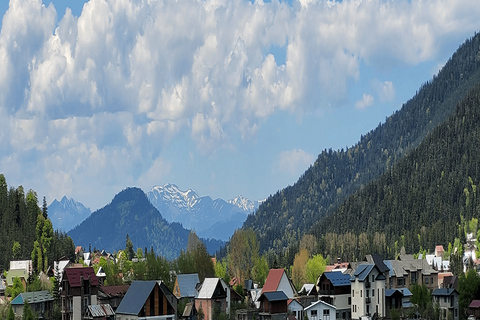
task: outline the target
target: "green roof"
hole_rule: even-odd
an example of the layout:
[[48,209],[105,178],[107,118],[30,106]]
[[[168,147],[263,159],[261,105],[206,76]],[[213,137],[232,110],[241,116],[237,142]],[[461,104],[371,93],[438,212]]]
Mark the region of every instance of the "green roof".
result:
[[12,305],[23,305],[27,300],[29,304],[42,303],[40,302],[52,301],[54,300],[52,295],[48,291],[44,290],[46,291],[27,292],[19,294],[16,298],[14,298],[11,302]]

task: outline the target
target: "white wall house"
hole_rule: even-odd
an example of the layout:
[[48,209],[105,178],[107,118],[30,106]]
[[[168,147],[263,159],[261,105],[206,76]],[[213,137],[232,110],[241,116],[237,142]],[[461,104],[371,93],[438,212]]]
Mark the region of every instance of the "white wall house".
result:
[[329,304],[323,301],[320,300],[316,302],[305,308],[304,311],[305,315],[307,315],[309,320],[336,320],[336,310],[335,306]]
[[372,317],[375,313],[380,317],[385,317],[385,286],[386,278],[379,270],[377,266],[373,264],[362,264],[357,267],[351,279],[351,311],[352,319],[359,319],[363,317]]

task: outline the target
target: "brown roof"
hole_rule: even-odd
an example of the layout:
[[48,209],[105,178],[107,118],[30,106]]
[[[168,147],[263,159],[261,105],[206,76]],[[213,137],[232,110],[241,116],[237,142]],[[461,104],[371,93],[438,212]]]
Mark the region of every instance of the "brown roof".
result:
[[128,290],[129,289],[129,285],[116,285],[114,286],[103,286],[98,289],[103,292],[108,296],[111,297],[123,297]]
[[280,283],[282,277],[286,270],[282,269],[270,269],[270,270],[263,288],[261,292],[272,292],[277,291],[277,289]]
[[96,286],[94,285],[99,285],[99,282],[97,277],[92,267],[86,267],[84,268],[66,268],[64,271],[64,278],[67,279],[71,287],[80,287],[81,285],[81,278],[86,279],[90,279],[91,283],[91,285]]
[[480,300],[472,300],[469,306],[469,308],[473,308],[477,309],[480,308]]

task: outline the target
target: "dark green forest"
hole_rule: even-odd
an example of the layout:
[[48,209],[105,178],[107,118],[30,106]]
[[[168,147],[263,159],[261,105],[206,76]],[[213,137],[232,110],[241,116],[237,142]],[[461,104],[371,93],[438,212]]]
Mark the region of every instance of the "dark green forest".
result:
[[[45,264],[52,267],[54,260],[64,256],[70,259],[74,259],[74,245],[72,239],[62,232],[55,231],[51,228],[44,227],[44,225],[51,226],[51,222],[45,223],[48,219],[48,215],[45,200],[41,209],[39,205],[38,197],[35,191],[30,190],[25,194],[24,188],[20,186],[16,188],[8,187],[4,174],[0,174],[0,219],[1,223],[0,242],[0,270],[9,270],[10,260],[29,260],[35,257],[34,265],[38,271],[45,269]],[[49,239],[42,244],[42,234],[45,229],[45,234],[43,239]],[[39,261],[37,251],[42,251],[41,256]],[[41,260],[41,265],[36,264]]]
[[[480,35],[476,34],[465,42],[453,55],[439,73],[433,79],[422,86],[413,98],[403,105],[401,109],[386,119],[384,123],[362,137],[357,144],[345,150],[325,150],[320,154],[315,162],[299,179],[295,184],[279,191],[264,202],[256,213],[249,216],[243,226],[244,229],[252,228],[258,236],[261,252],[292,257],[288,252],[293,252],[303,234],[310,230],[313,224],[334,213],[347,198],[358,190],[363,189],[371,181],[379,177],[412,150],[438,125],[445,121],[454,111],[456,106],[470,89],[480,81]],[[342,222],[349,227],[355,227],[351,220]],[[291,264],[291,259],[287,258],[285,262]],[[468,180],[468,174],[463,177]],[[323,234],[319,230],[316,234]],[[397,205],[391,202],[390,206]]]
[[[352,196],[337,209],[336,213],[320,221],[314,226],[313,231],[321,243],[321,251],[332,255],[346,258],[359,257],[359,250],[369,249],[388,257],[393,257],[402,245],[410,253],[418,252],[420,248],[433,249],[435,245],[447,245],[457,237],[461,238],[464,234],[466,221],[480,217],[480,197],[476,186],[480,183],[480,83],[459,103],[455,112],[446,122],[436,127],[415,150],[411,152],[378,179],[370,183]],[[369,241],[360,248],[359,242],[346,243],[344,234],[348,234],[352,237],[358,236],[362,233],[369,235]],[[328,245],[332,240],[333,234],[337,234],[337,243]]]

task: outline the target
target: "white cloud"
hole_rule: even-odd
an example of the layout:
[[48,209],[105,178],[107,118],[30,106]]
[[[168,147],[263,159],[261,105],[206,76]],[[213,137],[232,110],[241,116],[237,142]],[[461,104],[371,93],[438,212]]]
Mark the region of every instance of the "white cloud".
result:
[[277,158],[274,168],[276,172],[289,175],[293,177],[297,177],[307,169],[309,165],[313,164],[315,157],[314,155],[310,154],[305,151],[301,149],[293,149],[295,150],[286,151],[282,152]]
[[358,109],[362,110],[374,104],[374,99],[372,95],[364,93],[361,100],[356,101],[355,104],[355,108]]
[[375,78],[372,82],[372,86],[376,91],[380,101],[383,102],[390,102],[394,100],[395,96],[395,89],[392,81],[386,81],[382,82]]
[[[165,1],[93,0],[86,3],[80,16],[74,17],[69,9],[58,23],[54,5],[44,6],[40,0],[11,0],[9,9],[3,18],[0,36],[0,146],[5,152],[0,155],[3,170],[16,172],[18,163],[31,166],[34,185],[44,185],[40,181],[50,177],[66,190],[84,190],[92,177],[123,188],[126,183],[139,181],[154,165],[164,149],[177,135],[190,136],[199,149],[208,154],[219,148],[231,149],[232,140],[249,139],[257,133],[265,120],[281,110],[297,114],[321,113],[325,108],[334,108],[347,100],[350,84],[360,78],[360,61],[383,68],[406,64],[414,64],[431,59],[453,38],[464,38],[480,28],[480,8],[476,0],[366,1],[349,0],[341,2],[303,0],[290,6],[285,2],[206,0]],[[394,83],[386,81],[373,88],[381,101],[391,101],[395,95]],[[285,64],[271,53],[272,46],[286,51]],[[364,108],[373,103],[373,96],[365,94],[356,107]],[[61,157],[61,162],[31,160],[51,157]]]

